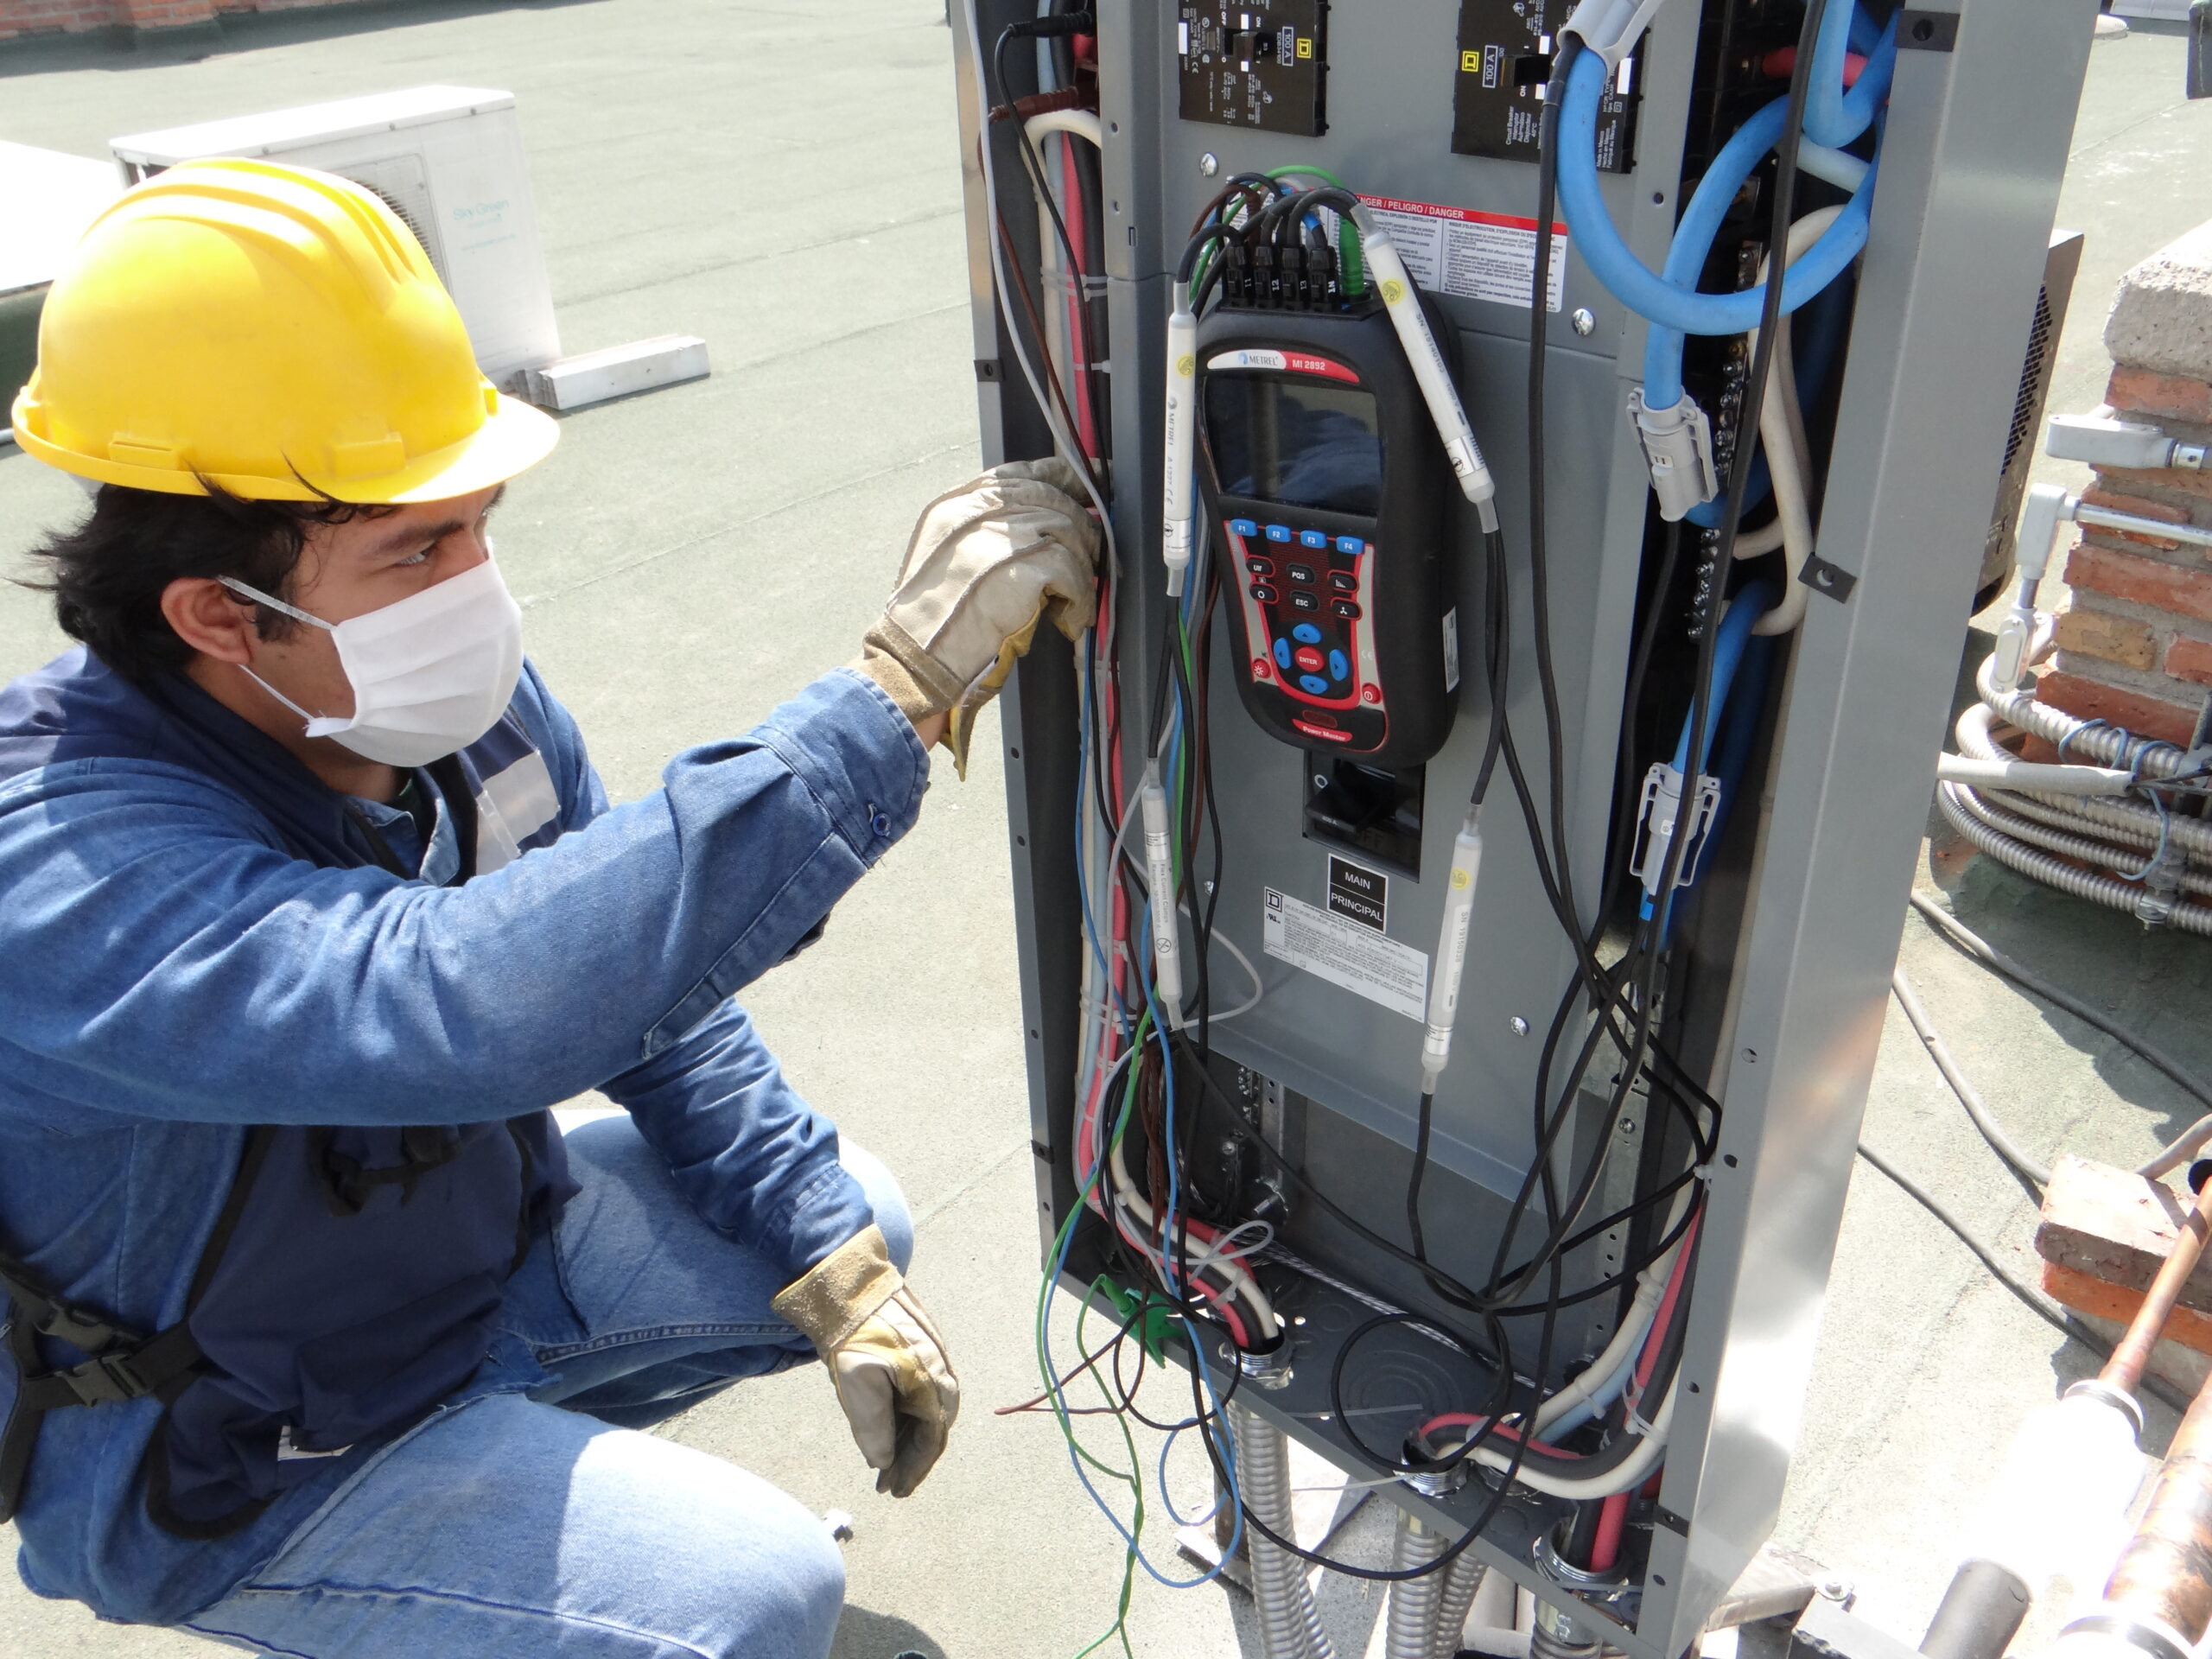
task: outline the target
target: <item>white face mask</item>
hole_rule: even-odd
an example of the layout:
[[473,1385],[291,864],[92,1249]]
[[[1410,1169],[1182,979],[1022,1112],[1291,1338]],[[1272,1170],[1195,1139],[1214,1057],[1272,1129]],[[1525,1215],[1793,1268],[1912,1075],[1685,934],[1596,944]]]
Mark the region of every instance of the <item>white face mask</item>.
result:
[[306,721],[307,737],[329,736],[369,760],[405,768],[427,765],[472,744],[498,722],[512,697],[522,664],[521,613],[488,551],[485,562],[410,597],[334,625],[230,577],[218,578],[230,590],[332,634],[355,700],[350,719],[312,715],[245,668],[248,676]]

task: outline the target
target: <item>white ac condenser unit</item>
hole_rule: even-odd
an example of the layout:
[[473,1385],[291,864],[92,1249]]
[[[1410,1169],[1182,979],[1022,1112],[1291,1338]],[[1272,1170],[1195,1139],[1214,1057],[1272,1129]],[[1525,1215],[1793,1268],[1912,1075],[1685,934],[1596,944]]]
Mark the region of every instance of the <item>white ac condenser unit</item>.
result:
[[264,158],[343,175],[377,194],[413,230],[461,312],[482,372],[504,391],[524,391],[525,375],[560,359],[560,342],[533,206],[513,94],[486,88],[430,86],[113,138],[110,146],[128,185],[185,161],[218,157]]

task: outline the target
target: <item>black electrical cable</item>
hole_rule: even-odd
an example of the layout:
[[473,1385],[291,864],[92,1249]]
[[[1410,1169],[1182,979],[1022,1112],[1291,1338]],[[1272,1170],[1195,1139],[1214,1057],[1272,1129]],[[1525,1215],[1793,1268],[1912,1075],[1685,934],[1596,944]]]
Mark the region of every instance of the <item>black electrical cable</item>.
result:
[[2175,1058],[2139,1034],[2124,1028],[2108,1015],[2002,952],[1922,893],[1911,893],[1910,905],[1935,928],[1968,957],[2016,983],[2033,995],[2056,1007],[2114,1039],[2208,1108],[2212,1108],[2212,1089]]
[[[2109,1358],[2113,1346],[2063,1308],[2050,1303],[2027,1282],[2005,1268],[1992,1249],[1947,1206],[1862,1141],[1857,1144],[1857,1154],[1911,1198],[1968,1248],[1989,1274],[2031,1311],[2070,1339],[2078,1342],[2102,1358]],[[2140,1382],[2143,1389],[2178,1412],[2187,1412],[2192,1402],[2146,1371]]]

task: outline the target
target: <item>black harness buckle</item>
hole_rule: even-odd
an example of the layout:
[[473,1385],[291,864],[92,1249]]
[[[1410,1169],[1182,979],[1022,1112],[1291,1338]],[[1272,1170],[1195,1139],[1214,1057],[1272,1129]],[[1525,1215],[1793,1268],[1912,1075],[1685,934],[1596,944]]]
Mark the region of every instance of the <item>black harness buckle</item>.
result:
[[51,1377],[65,1383],[80,1403],[86,1406],[125,1402],[143,1397],[155,1390],[130,1365],[131,1354],[116,1353],[99,1356],[79,1365],[50,1373]]

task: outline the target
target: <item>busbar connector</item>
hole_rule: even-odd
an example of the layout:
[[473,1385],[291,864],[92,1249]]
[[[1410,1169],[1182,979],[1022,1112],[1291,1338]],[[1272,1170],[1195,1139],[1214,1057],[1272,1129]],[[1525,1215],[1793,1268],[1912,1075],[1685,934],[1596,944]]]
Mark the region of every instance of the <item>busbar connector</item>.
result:
[[1640,386],[1630,391],[1627,407],[1645,458],[1662,518],[1672,523],[1683,519],[1690,511],[1719,495],[1719,487],[1709,420],[1705,412],[1687,393],[1670,409],[1654,410],[1646,406]]
[[1685,775],[1671,764],[1654,763],[1645,774],[1638,811],[1638,846],[1633,868],[1648,897],[1656,901],[1674,841],[1679,834],[1686,839],[1673,886],[1680,889],[1694,882],[1705,843],[1721,803],[1721,785],[1717,776],[1700,773],[1685,817]]

